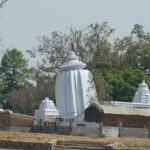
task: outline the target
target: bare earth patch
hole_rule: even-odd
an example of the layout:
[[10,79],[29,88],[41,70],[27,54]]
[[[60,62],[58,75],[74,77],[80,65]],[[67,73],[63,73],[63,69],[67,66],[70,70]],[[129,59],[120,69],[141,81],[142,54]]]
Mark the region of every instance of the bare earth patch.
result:
[[18,132],[0,131],[0,140],[6,140],[19,141],[32,142],[47,143],[52,141],[53,140],[68,140],[85,141],[94,141],[108,143],[122,143],[129,148],[147,149],[149,149],[150,150],[150,139],[146,138],[117,138],[107,137],[103,138],[97,137],[79,136],[62,135],[52,134],[34,133]]

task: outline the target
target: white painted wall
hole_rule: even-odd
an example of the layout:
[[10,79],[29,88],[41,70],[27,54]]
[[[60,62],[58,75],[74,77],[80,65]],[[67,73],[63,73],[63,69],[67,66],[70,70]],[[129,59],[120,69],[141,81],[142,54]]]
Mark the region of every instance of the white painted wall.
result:
[[119,131],[118,127],[104,126],[103,127],[102,133],[107,136],[114,137],[118,137]]

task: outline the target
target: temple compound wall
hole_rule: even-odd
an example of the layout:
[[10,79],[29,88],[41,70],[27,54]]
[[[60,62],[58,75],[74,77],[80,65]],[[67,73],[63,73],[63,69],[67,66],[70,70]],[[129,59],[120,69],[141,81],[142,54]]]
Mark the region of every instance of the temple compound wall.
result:
[[30,131],[31,128],[33,124],[34,118],[31,116],[21,114],[13,113],[12,113],[8,111],[2,111],[4,112],[0,112],[0,130],[4,130],[17,131]]
[[115,107],[99,105],[98,103],[92,103],[91,105],[80,114],[78,116],[71,118],[57,118],[54,124],[50,126],[34,126],[33,128],[33,133],[37,127],[36,133],[37,132],[55,133],[62,134],[80,135],[99,136],[103,136],[126,137],[141,137],[150,138],[150,113],[149,109],[126,108],[120,107]]
[[72,134],[79,135],[77,134],[92,135],[102,135],[120,137],[118,136],[139,137],[150,137],[150,113],[149,109],[126,108],[120,107],[113,107],[100,105],[96,103],[93,103],[81,114],[73,119],[72,122]]

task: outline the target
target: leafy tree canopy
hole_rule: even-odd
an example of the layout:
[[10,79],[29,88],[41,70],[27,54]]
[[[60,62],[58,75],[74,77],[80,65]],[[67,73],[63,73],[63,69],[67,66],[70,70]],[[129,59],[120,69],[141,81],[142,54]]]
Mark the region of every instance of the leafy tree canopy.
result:
[[24,57],[23,53],[17,49],[13,49],[11,50],[7,49],[2,58],[0,69],[1,82],[3,86],[3,90],[0,92],[2,93],[4,98],[6,99],[7,95],[12,91],[16,89],[18,89],[22,87],[26,84],[28,83],[28,79],[30,70],[28,67],[27,61]]
[[[24,113],[33,114],[34,110],[38,106],[40,102],[44,97],[48,97],[55,100],[55,78],[59,70],[59,66],[63,64],[66,60],[67,55],[70,43],[74,42],[77,52],[76,52],[80,59],[87,64],[87,68],[92,72],[94,80],[97,93],[98,100],[101,102],[113,100],[116,101],[132,101],[135,92],[142,80],[145,79],[150,89],[150,33],[144,31],[143,25],[136,24],[131,31],[129,35],[120,39],[110,40],[111,36],[115,30],[109,26],[107,22],[100,23],[95,23],[80,29],[71,28],[67,34],[61,32],[55,31],[48,35],[38,37],[39,43],[38,47],[27,51],[33,57],[40,57],[42,61],[38,63],[37,67],[33,69],[32,73],[32,79],[36,82],[36,87],[32,86],[26,85],[27,79],[28,74],[26,74],[28,69],[23,67],[26,66],[26,60],[18,60],[18,55],[17,57],[13,56],[15,59],[8,64],[9,57],[6,55],[3,59],[1,67],[0,92],[3,96],[9,94],[9,100],[13,106],[13,110],[17,112]],[[14,73],[12,68],[13,61],[23,65],[17,68]],[[5,72],[5,64],[8,69]],[[21,102],[23,107],[19,107]]]

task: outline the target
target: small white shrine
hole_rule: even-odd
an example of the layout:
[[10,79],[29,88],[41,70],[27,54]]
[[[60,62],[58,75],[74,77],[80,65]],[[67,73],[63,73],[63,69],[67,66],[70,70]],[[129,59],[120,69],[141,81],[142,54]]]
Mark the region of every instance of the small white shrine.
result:
[[59,118],[59,112],[56,107],[53,101],[46,97],[44,100],[43,99],[40,105],[38,110],[37,108],[35,111],[34,117],[35,121],[34,119],[34,125],[39,125],[48,124],[52,122],[55,122],[55,120],[58,116]]
[[117,106],[130,107],[145,108],[150,108],[150,91],[147,84],[146,83],[144,79],[140,85],[139,83],[139,86],[133,98],[133,100],[130,104],[130,102],[119,102],[111,101],[111,103],[113,106]]
[[78,58],[75,53],[74,50],[70,50],[69,54],[68,55],[67,62],[61,66],[60,67],[60,71],[56,79],[56,105],[59,111],[61,117],[72,117],[76,116],[85,110],[89,104],[91,100],[96,100],[96,93],[91,74],[88,70],[84,69],[82,69],[86,67],[86,64],[78,60]]
[[150,104],[150,92],[148,86],[145,82],[145,80],[143,80],[141,84],[139,86],[134,96],[132,104],[133,103],[139,103]]

